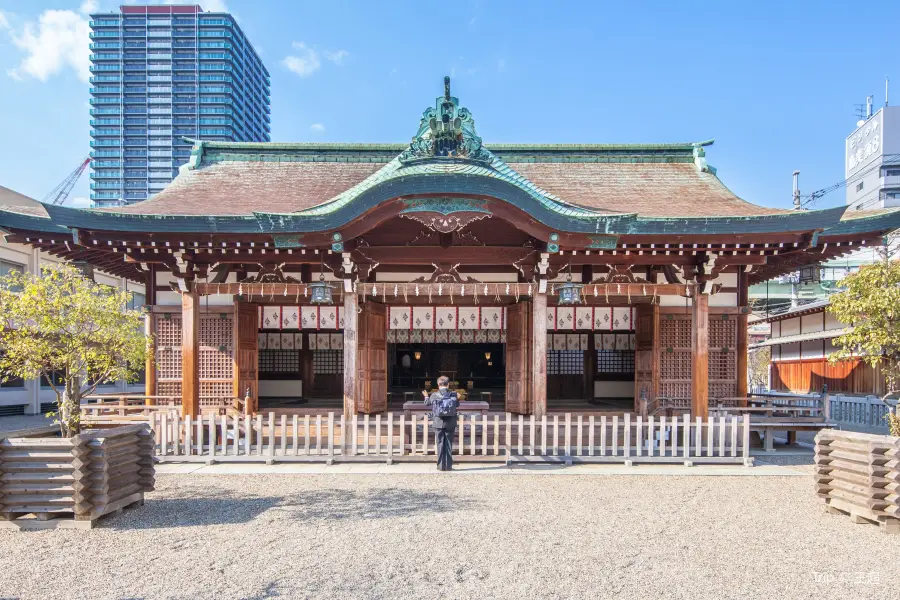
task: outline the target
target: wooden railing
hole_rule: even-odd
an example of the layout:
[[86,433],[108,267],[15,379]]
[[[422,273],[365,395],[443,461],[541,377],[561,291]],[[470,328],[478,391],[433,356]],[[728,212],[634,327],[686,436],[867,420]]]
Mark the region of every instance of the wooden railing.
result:
[[[111,395],[95,395],[85,397],[80,407],[82,425],[90,427],[98,427],[137,423],[149,423],[151,415],[162,413],[177,413],[181,406],[181,396]],[[208,397],[201,406],[202,413],[233,414],[242,414],[244,407],[244,400],[235,398]]]
[[[460,415],[453,452],[459,460],[497,460],[509,462],[553,461],[564,462],[609,462],[630,464],[636,462],[723,463],[753,464],[749,455],[750,423],[749,416],[701,420],[685,415],[677,417],[598,417],[566,414],[540,418],[508,414],[504,415]],[[250,416],[204,415],[197,419],[183,418],[177,414],[155,413],[152,417],[159,460],[227,462],[354,461],[435,460],[435,437],[431,416],[362,415],[345,420],[345,415],[281,416],[277,420],[274,414]]]
[[[654,416],[680,416],[690,413],[692,406],[692,400],[688,398],[659,397],[649,400],[642,400],[640,412],[643,417]],[[720,399],[709,399],[709,406],[710,410],[716,408],[737,406],[739,401],[737,398],[724,398]]]

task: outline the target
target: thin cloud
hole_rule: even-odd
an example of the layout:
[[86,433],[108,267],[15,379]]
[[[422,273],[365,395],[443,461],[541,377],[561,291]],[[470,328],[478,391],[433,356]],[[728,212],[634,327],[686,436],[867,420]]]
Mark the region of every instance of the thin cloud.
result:
[[313,132],[320,133],[325,131],[325,127],[324,124],[320,123],[315,123],[310,126],[310,128]]
[[296,54],[286,56],[281,62],[286,68],[301,77],[305,77],[310,75],[317,71],[321,66],[321,62],[319,54],[315,49],[307,47],[303,42],[293,42],[292,46],[296,52]]
[[0,18],[0,27],[8,31],[14,46],[26,55],[18,66],[7,71],[8,75],[17,81],[30,77],[43,82],[68,68],[73,69],[81,81],[88,82],[90,75],[90,30],[88,13],[97,9],[95,0],[87,0],[80,6],[80,12],[69,10],[45,10],[38,18],[37,22],[29,21],[24,24],[20,32],[11,27],[5,15]]
[[324,52],[325,57],[330,61],[338,65],[342,65],[344,60],[351,54],[345,50],[341,49],[335,52]]

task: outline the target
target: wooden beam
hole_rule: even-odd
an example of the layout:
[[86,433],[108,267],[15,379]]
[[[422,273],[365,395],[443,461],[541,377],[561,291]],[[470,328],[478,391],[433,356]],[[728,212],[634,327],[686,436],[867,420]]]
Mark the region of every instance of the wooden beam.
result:
[[701,293],[699,285],[694,285],[692,297],[692,320],[691,331],[692,353],[692,417],[708,418],[708,305],[709,297]]
[[199,313],[200,305],[198,292],[194,291],[182,293],[182,415],[195,417],[200,414],[199,389]]
[[357,412],[356,398],[357,394],[357,381],[358,335],[358,296],[354,293],[344,293],[344,321],[343,366],[344,370],[343,385],[343,409],[346,420],[352,418]]
[[547,294],[536,291],[533,295],[532,306],[532,339],[530,379],[531,387],[531,404],[528,411],[534,414],[536,418],[540,418],[547,414],[547,373],[546,364],[547,342]]

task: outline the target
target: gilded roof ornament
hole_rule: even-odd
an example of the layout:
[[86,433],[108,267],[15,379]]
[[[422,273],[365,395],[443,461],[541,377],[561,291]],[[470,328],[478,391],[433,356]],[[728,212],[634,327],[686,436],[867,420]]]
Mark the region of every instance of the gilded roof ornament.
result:
[[436,98],[434,109],[429,107],[423,113],[418,130],[408,149],[400,154],[399,159],[402,163],[439,158],[461,159],[489,164],[493,159],[493,155],[483,146],[482,140],[477,134],[474,120],[471,113],[467,108],[459,106],[458,98],[452,96],[450,92],[450,76],[445,76],[444,81],[444,95]]

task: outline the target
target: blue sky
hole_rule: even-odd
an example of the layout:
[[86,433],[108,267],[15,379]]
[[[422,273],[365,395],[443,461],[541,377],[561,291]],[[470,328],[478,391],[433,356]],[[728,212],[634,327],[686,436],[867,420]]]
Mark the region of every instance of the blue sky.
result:
[[[201,5],[208,9],[224,6],[235,15],[272,74],[272,141],[400,142],[414,134],[422,110],[441,92],[443,74],[453,76],[453,93],[472,111],[485,142],[578,143],[716,141],[706,156],[726,185],[748,201],[769,206],[790,207],[792,170],[799,169],[804,194],[843,179],[844,140],[855,124],[855,106],[874,94],[876,107],[884,103],[884,76],[896,76],[895,99],[900,103],[900,47],[894,31],[900,19],[900,2],[862,4],[849,2],[598,2],[462,0],[452,3],[421,2],[218,0]],[[119,1],[0,1],[0,184],[38,198],[57,185],[89,151],[86,10],[115,10]],[[820,199],[817,208],[843,204],[843,189]],[[88,196],[88,180],[84,176],[72,196]]]

